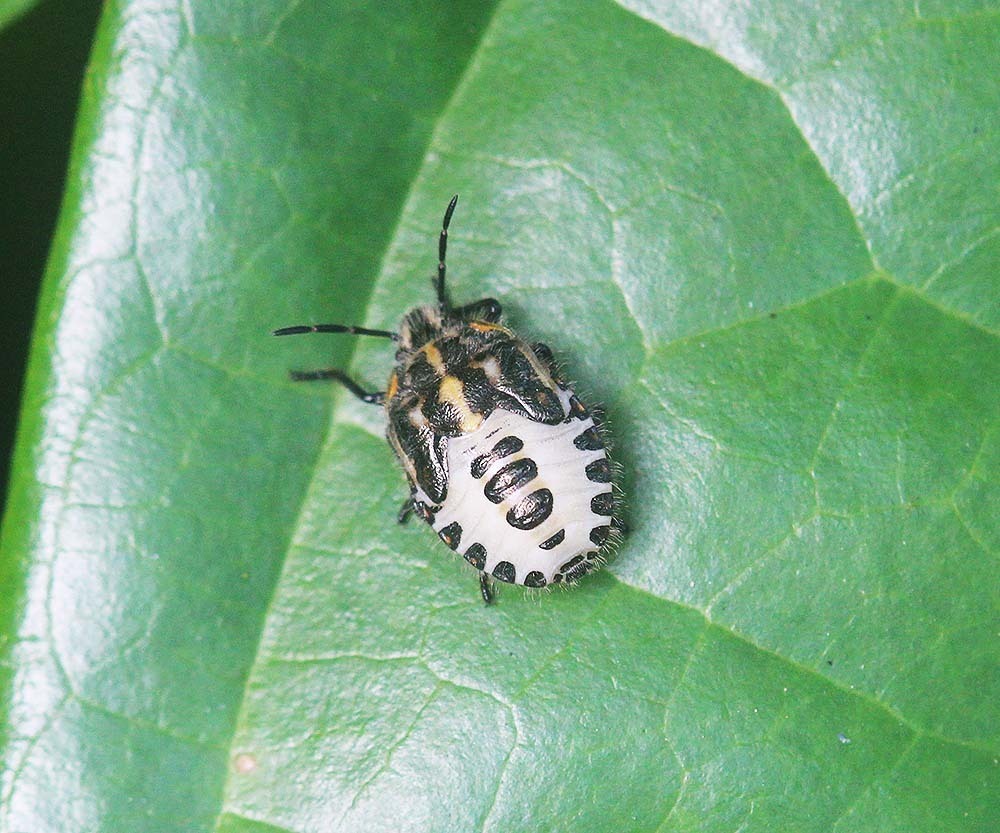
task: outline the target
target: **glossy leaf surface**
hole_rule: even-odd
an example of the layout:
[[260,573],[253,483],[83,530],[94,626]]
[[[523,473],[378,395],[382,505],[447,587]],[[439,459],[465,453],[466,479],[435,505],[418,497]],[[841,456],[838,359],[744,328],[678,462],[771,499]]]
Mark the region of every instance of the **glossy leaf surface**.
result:
[[[504,2],[456,21],[451,3],[370,14],[317,4],[250,5],[225,15],[212,5],[129,3],[107,12],[75,158],[78,183],[63,218],[45,293],[3,543],[7,669],[2,830],[994,830],[1000,823],[997,528],[998,399],[997,79],[985,72],[1000,28],[996,10],[984,4],[838,4],[819,15],[796,4],[568,3]],[[382,413],[337,390],[286,383],[286,367],[345,366],[368,389],[384,385],[393,353],[382,340],[266,339],[270,327],[326,319],[392,328],[409,307],[429,300],[440,212],[453,191],[462,193],[448,249],[453,298],[500,297],[515,328],[552,346],[590,400],[605,403],[624,469],[630,534],[613,565],[574,591],[537,596],[507,587],[490,609],[478,600],[475,576],[423,526],[393,524],[406,486],[382,437]]]

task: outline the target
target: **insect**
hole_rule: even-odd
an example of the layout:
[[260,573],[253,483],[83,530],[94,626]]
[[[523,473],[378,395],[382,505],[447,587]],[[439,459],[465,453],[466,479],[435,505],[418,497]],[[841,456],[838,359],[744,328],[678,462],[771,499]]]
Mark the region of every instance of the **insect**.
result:
[[447,205],[439,238],[436,282],[437,305],[420,306],[406,313],[397,332],[338,324],[297,325],[272,331],[277,336],[311,333],[343,333],[392,339],[397,345],[394,368],[384,392],[367,392],[341,370],[292,371],[296,381],[335,380],[364,402],[385,407],[388,439],[408,478],[411,493],[398,514],[401,523],[413,512],[433,527],[441,539],[479,571],[481,596],[488,605],[494,596],[489,578],[534,588],[574,582],[601,565],[621,528],[608,448],[599,423],[564,380],[549,348],[544,343],[529,344],[501,323],[501,304],[491,297],[457,307],[450,305],[445,286],[448,229],[459,197],[455,195]]

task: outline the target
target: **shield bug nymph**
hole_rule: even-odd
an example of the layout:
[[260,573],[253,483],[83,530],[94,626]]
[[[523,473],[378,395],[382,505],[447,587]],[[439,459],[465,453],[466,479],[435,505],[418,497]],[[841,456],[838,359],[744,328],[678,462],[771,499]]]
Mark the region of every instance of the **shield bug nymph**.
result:
[[397,332],[338,324],[299,325],[275,330],[274,335],[313,333],[346,333],[392,339],[397,345],[394,368],[384,392],[367,392],[340,369],[291,373],[297,381],[336,380],[363,401],[386,408],[388,440],[409,479],[410,493],[398,516],[402,523],[413,511],[432,526],[442,540],[478,570],[482,595],[487,604],[493,599],[489,578],[534,588],[573,583],[600,566],[621,525],[606,437],[594,416],[564,380],[547,345],[525,341],[501,322],[501,304],[489,297],[456,308],[449,303],[445,287],[448,230],[458,199],[456,194],[449,203],[442,222],[436,282],[437,304],[414,308],[405,315]]

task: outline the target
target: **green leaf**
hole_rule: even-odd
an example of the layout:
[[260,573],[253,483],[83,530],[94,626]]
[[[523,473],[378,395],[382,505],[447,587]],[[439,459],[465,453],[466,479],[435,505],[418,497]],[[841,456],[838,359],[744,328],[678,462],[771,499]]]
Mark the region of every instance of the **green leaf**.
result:
[[3,301],[0,305],[0,353],[5,357],[0,367],[0,388],[9,392],[0,412],[0,492],[6,494],[23,375],[28,353],[32,322],[53,231],[59,212],[81,84],[99,11],[100,0],[50,0],[22,17],[11,14],[14,4],[0,4],[0,231],[0,257],[3,279]]
[[0,29],[10,26],[35,6],[39,4],[40,0],[0,0]]
[[[997,78],[989,73],[1000,17],[988,4],[842,4],[822,10],[779,1],[729,8],[697,3],[521,3],[459,11],[447,3],[365,12],[346,4],[258,4],[227,13],[210,4],[125,3],[106,12],[78,136],[73,177],[42,300],[3,539],[4,724],[1,830],[355,830],[995,830],[1000,824],[998,621],[998,226]],[[531,595],[507,586],[490,609],[478,600],[475,576],[422,525],[392,522],[406,487],[383,437],[382,413],[336,389],[287,383],[287,367],[344,366],[367,388],[380,388],[393,362],[383,340],[266,339],[270,327],[323,319],[392,328],[408,307],[429,301],[440,213],[454,191],[462,193],[448,254],[454,299],[498,296],[518,331],[551,344],[590,401],[604,402],[623,468],[630,534],[610,567],[571,592]]]

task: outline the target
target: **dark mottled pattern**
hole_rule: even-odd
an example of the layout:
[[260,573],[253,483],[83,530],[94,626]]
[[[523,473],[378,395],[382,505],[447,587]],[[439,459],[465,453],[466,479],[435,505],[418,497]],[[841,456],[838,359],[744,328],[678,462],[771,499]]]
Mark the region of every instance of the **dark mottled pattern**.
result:
[[589,537],[592,542],[599,547],[604,545],[610,536],[611,526],[599,526],[593,528],[590,533]]
[[553,389],[546,384],[535,370],[525,351],[531,349],[521,343],[498,346],[495,355],[501,371],[501,378],[496,384],[496,390],[506,402],[498,401],[498,404],[535,421],[550,424],[557,424],[562,422],[564,415],[562,405]]
[[523,441],[518,437],[512,435],[505,437],[498,441],[491,451],[491,455],[496,459],[500,459],[522,450],[524,446]]
[[594,497],[591,501],[591,509],[595,514],[600,515],[609,516],[613,514],[613,497],[611,492],[605,492]]
[[429,424],[433,425],[444,426],[450,436],[458,433],[462,417],[461,413],[454,403],[448,400],[442,401],[436,398],[422,402],[421,412]]
[[[437,338],[441,333],[441,323],[439,311],[435,308],[427,307],[418,307],[409,311],[404,318],[401,328],[401,351],[411,352],[424,344]],[[397,362],[399,359],[399,354],[397,354]]]
[[592,426],[576,437],[573,442],[576,448],[582,450],[599,450],[605,448],[597,428]]
[[470,469],[471,475],[476,479],[481,478],[487,471],[492,461],[492,457],[488,454],[478,456],[472,461]]
[[462,528],[458,522],[454,521],[438,532],[440,539],[453,549],[457,549],[461,542]]
[[607,483],[611,481],[611,470],[609,461],[605,456],[588,464],[585,470],[586,476],[590,481],[598,483]]
[[591,571],[595,567],[594,563],[588,560],[583,560],[564,573],[564,580],[568,583],[572,583],[578,580]]
[[515,453],[523,448],[523,441],[515,436],[507,436],[498,441],[489,453],[476,457],[473,461],[471,467],[471,473],[474,478],[478,479],[482,477],[493,463],[505,457]]
[[389,432],[397,441],[403,456],[411,462],[414,468],[416,482],[436,505],[441,505],[447,496],[448,476],[446,457],[448,437],[434,433],[430,426],[415,427],[409,419],[409,408],[416,403],[414,399],[404,400],[398,397],[391,402],[389,414]]
[[509,583],[514,583],[516,578],[516,571],[515,567],[511,562],[505,561],[501,561],[493,568],[492,575],[499,580]]
[[468,366],[455,369],[453,375],[462,383],[463,397],[469,409],[475,413],[486,414],[492,412],[496,402],[496,394],[485,373],[481,367]]
[[564,573],[571,569],[584,560],[584,554],[578,554],[563,564],[559,568],[559,572]]
[[546,540],[539,544],[539,547],[544,550],[549,550],[559,545],[565,538],[565,529],[561,529]]
[[407,370],[407,381],[410,386],[418,390],[431,387],[437,385],[439,376],[429,362],[425,354],[418,354],[410,364]]
[[538,571],[531,571],[525,576],[523,584],[528,587],[543,587],[547,584],[543,574]]
[[497,471],[484,487],[484,494],[490,502],[497,504],[502,502],[536,478],[538,474],[538,470],[534,461],[529,458],[521,458],[505,465]]
[[460,335],[436,339],[435,345],[441,355],[446,368],[449,373],[466,366],[470,358],[468,347],[464,340]]
[[463,556],[475,569],[483,570],[487,556],[487,552],[483,545],[474,542],[466,551]]
[[533,529],[542,523],[550,516],[553,506],[553,496],[551,490],[543,488],[535,491],[526,496],[508,512],[506,517],[508,524],[515,528],[523,530]]

